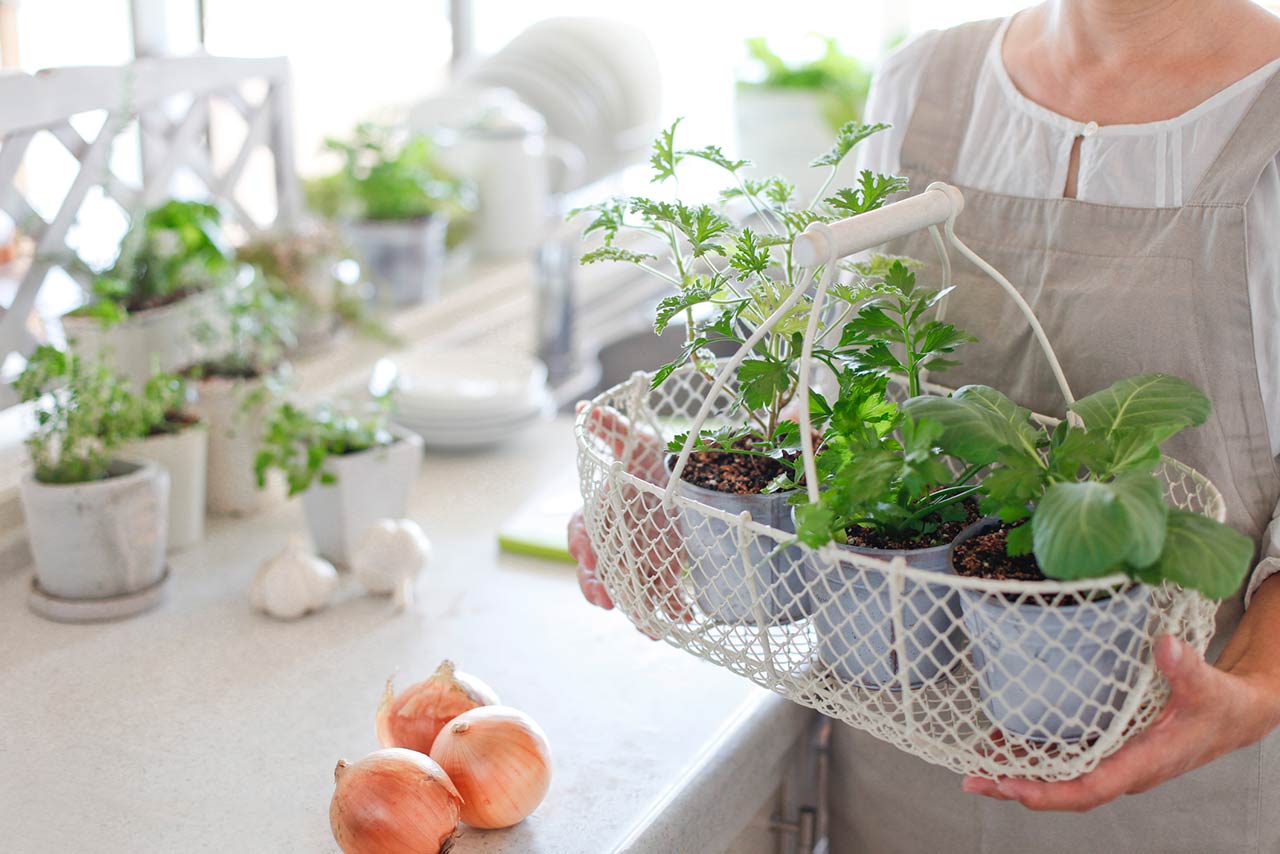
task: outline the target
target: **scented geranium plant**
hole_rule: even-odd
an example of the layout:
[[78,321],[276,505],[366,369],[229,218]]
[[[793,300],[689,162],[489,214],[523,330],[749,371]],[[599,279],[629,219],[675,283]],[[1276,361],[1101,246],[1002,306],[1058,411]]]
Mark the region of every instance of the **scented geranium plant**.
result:
[[1032,558],[1041,577],[1063,580],[1094,578],[1121,571],[1136,580],[1156,585],[1167,580],[1220,599],[1238,590],[1253,558],[1253,544],[1246,536],[1206,516],[1168,506],[1157,470],[1161,460],[1161,444],[1183,430],[1206,422],[1211,410],[1210,400],[1191,383],[1165,374],[1144,374],[1122,380],[1069,406],[1077,424],[1065,420],[1051,429],[1034,422],[1031,413],[991,387],[964,386],[949,397],[915,397],[904,406],[909,415],[938,423],[937,444],[955,457],[988,469],[981,483],[981,509],[1005,522],[1006,552],[1012,564]]
[[[652,183],[668,190],[661,197],[639,196],[612,199],[571,213],[593,215],[584,232],[602,236],[603,245],[583,256],[583,264],[611,261],[632,264],[669,284],[674,292],[658,304],[654,327],[659,335],[678,318],[683,320],[686,340],[678,358],[655,372],[652,386],[659,387],[676,371],[687,366],[710,377],[715,372],[714,344],[741,346],[797,289],[807,290],[816,272],[797,267],[790,252],[794,238],[813,222],[827,222],[875,210],[908,186],[905,179],[863,170],[856,186],[828,191],[840,165],[861,141],[887,129],[886,125],[845,124],[830,151],[816,158],[811,166],[829,171],[821,190],[813,200],[797,200],[795,187],[782,177],[750,178],[746,173],[749,162],[727,157],[720,147],[682,148],[676,142],[679,120],[656,139],[651,157]],[[808,293],[763,336],[737,370],[735,411],[743,413],[743,422],[700,434],[695,449],[705,454],[734,454],[744,459],[766,456],[781,464],[763,488],[767,492],[795,482],[795,462],[800,447],[798,426],[786,413],[796,401],[802,338],[810,315],[811,297]],[[680,198],[677,175],[695,161],[722,171],[728,185],[714,201],[690,201]],[[851,286],[833,289],[833,296],[852,310],[869,295],[863,287]],[[820,344],[814,348],[814,358],[838,370],[843,363],[838,348]],[[822,420],[830,410],[824,403],[813,403],[816,416]],[[677,436],[671,447],[678,448],[686,437]],[[831,326],[823,322],[819,329],[824,336]]]

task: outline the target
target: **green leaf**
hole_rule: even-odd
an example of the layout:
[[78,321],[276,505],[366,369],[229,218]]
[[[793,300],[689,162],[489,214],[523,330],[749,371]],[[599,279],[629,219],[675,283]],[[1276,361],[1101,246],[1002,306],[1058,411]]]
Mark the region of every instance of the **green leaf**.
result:
[[733,173],[747,166],[751,165],[751,161],[745,160],[734,160],[725,156],[720,146],[716,145],[708,145],[700,149],[688,149],[681,151],[678,155],[702,159]]
[[801,504],[794,507],[797,539],[812,548],[818,548],[832,541],[832,533],[835,522],[835,513],[829,508],[821,504]]
[[1033,533],[1031,524],[1024,524],[1011,528],[1008,532],[1006,540],[1006,553],[1012,557],[1017,557],[1029,554],[1033,551]]
[[859,186],[855,188],[843,188],[837,191],[834,196],[825,198],[824,202],[839,212],[852,216],[875,210],[883,206],[891,195],[908,190],[908,180],[902,177],[877,174],[869,170],[862,170],[859,176]]
[[1124,559],[1132,568],[1141,569],[1148,567],[1159,558],[1165,546],[1168,509],[1160,482],[1154,475],[1137,471],[1132,471],[1121,475],[1108,485],[1127,516],[1129,545]]
[[738,370],[740,393],[744,403],[748,409],[754,410],[768,407],[788,390],[791,384],[791,375],[786,362],[758,359],[749,359],[742,362]]
[[682,158],[682,153],[676,151],[674,147],[674,139],[677,128],[683,119],[678,117],[667,129],[662,130],[653,143],[650,161],[654,171],[651,183],[660,183],[675,176],[675,171]]
[[1211,403],[1204,393],[1187,381],[1166,374],[1150,373],[1123,379],[1103,390],[1076,401],[1070,408],[1079,415],[1086,428],[1110,434],[1121,430],[1142,429],[1150,431],[1158,445],[1184,428],[1204,424],[1211,412]]
[[641,253],[613,246],[604,246],[585,253],[581,256],[580,263],[584,265],[608,261],[641,264],[651,260],[656,260],[656,256],[648,253]]
[[1110,485],[1096,482],[1065,483],[1059,482],[1048,487],[1032,517],[1034,552],[1041,569],[1047,577],[1069,580],[1102,576],[1117,569],[1124,561],[1130,549],[1130,529],[1128,515]]
[[[693,306],[710,302],[719,294],[721,289],[717,286],[708,287],[701,284],[696,284],[676,294],[666,297],[660,301],[657,308],[654,329],[656,334],[661,335],[667,327],[671,320]],[[709,279],[699,279],[698,282],[709,282]]]
[[1030,422],[1030,411],[1018,406],[1002,394],[986,386],[964,386],[948,398],[926,396],[910,399],[904,405],[904,409],[915,418],[929,418],[939,421],[945,427],[938,444],[948,453],[972,464],[983,465],[1019,456],[1040,466],[1036,447],[1041,434]]
[[871,124],[864,124],[857,122],[849,122],[838,130],[835,143],[827,153],[811,161],[810,166],[815,168],[826,167],[836,168],[857,144],[879,132],[889,129],[889,125],[881,123]]
[[1254,557],[1254,544],[1248,537],[1206,516],[1178,509],[1170,509],[1168,515],[1165,546],[1159,560],[1141,574],[1143,579],[1153,582],[1168,580],[1187,588],[1197,590],[1212,599],[1222,599],[1236,593],[1249,571]]
[[738,236],[735,246],[735,250],[729,261],[731,267],[738,272],[738,281],[744,280],[755,274],[762,274],[772,265],[772,259],[768,248],[761,244],[756,233],[749,228],[744,228]]

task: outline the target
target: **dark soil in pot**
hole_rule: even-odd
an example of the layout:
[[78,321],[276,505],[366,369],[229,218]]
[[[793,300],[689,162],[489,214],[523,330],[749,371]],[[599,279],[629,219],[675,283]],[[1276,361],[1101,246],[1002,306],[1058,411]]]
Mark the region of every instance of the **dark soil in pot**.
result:
[[[692,452],[681,475],[683,481],[705,489],[736,495],[748,495],[761,494],[768,485],[787,470],[779,460],[768,457],[719,451]],[[753,444],[750,437],[742,437],[732,447],[749,452]]]
[[846,544],[858,548],[884,550],[916,550],[948,545],[964,530],[982,518],[976,501],[969,499],[962,504],[966,517],[961,520],[941,522],[936,529],[927,534],[919,536],[908,536],[885,532],[870,528],[851,528],[846,530]]

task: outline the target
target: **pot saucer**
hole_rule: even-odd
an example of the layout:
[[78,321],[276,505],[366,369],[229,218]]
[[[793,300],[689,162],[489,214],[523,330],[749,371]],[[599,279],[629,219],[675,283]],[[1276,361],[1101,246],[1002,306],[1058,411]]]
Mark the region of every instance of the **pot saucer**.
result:
[[138,591],[117,596],[94,599],[71,599],[51,595],[40,588],[37,580],[33,577],[27,604],[36,614],[52,621],[68,623],[87,623],[123,619],[146,611],[160,603],[166,596],[171,576],[167,565],[161,578],[151,585]]

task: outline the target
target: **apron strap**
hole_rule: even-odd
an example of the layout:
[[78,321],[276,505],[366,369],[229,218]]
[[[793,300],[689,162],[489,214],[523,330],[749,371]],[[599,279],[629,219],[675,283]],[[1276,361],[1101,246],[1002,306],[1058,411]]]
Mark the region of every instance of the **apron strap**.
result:
[[1205,174],[1188,202],[1189,205],[1243,205],[1247,203],[1264,169],[1280,152],[1280,70],[1271,76],[1237,126],[1235,131]]
[[971,116],[977,79],[993,39],[1003,23],[1003,18],[969,23],[941,32],[928,62],[918,100],[904,138],[900,158],[903,169],[928,176],[932,180],[952,181],[959,154]]

